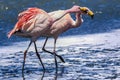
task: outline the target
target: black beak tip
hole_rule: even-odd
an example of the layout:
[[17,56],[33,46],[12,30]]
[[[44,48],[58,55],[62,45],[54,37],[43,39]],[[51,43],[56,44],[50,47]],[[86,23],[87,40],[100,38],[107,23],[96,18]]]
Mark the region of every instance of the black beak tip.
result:
[[95,18],[94,17],[94,15],[91,15],[91,19]]

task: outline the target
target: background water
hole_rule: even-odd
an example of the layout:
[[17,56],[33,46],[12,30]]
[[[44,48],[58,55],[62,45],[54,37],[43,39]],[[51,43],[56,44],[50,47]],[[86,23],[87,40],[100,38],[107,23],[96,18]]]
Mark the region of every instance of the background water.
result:
[[[29,42],[29,39],[20,38],[15,36],[10,39],[7,38],[7,33],[12,29],[15,24],[17,20],[17,14],[22,11],[28,8],[29,7],[38,7],[43,9],[48,12],[60,9],[66,9],[70,8],[74,5],[86,6],[93,10],[95,14],[95,18],[92,20],[87,16],[83,16],[84,22],[79,28],[69,30],[61,35],[57,43],[57,53],[63,56],[66,62],[65,64],[61,63],[58,59],[59,65],[59,70],[57,75],[55,75],[54,60],[52,55],[45,53],[41,50],[39,49],[42,47],[44,40],[43,38],[37,41],[38,44],[39,52],[41,55],[45,65],[47,72],[43,75],[42,68],[40,64],[39,66],[39,62],[34,53],[34,47],[31,47],[31,48],[28,54],[25,69],[25,74],[24,79],[29,80],[40,80],[43,76],[43,80],[53,80],[56,78],[59,80],[112,80],[110,79],[120,80],[120,43],[120,0],[34,0],[1,0],[0,3],[0,64],[0,80],[22,80],[23,78],[21,72],[23,57],[23,52],[26,48]],[[47,46],[48,49],[52,50],[53,41],[54,40],[50,39]],[[73,18],[75,18],[73,14]]]

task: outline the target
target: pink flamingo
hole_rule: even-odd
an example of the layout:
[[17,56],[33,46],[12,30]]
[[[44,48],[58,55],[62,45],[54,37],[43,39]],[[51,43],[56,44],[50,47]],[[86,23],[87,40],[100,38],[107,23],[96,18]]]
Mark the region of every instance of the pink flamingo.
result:
[[[70,13],[68,13],[58,20],[54,22],[50,28],[43,34],[48,35],[47,37],[46,35],[46,39],[43,46],[42,50],[49,53],[54,54],[55,54],[58,56],[59,56],[59,58],[63,61],[61,62],[65,62],[62,57],[56,54],[55,48],[56,48],[56,41],[59,35],[64,32],[68,30],[68,29],[75,28],[79,27],[83,21],[82,16],[80,15],[84,14],[88,14],[93,20],[94,14],[89,8],[86,7],[74,6],[71,8],[74,9],[70,11]],[[46,46],[47,41],[50,36],[54,37],[54,48],[53,52],[51,52],[45,49],[45,44]],[[52,17],[58,17],[60,15],[65,13],[67,11],[65,10],[59,10],[57,11],[49,12],[48,14]],[[74,21],[71,16],[70,14],[71,13],[76,13],[76,20]],[[57,62],[55,57],[56,68],[57,66]]]
[[[64,60],[61,56],[57,55],[55,51],[56,45],[56,41],[59,35],[60,34],[67,30],[71,28],[79,27],[82,22],[82,18],[79,16],[82,14],[87,14],[91,16],[92,18],[93,16],[94,15],[92,11],[85,7],[75,6],[72,7],[72,8],[65,10],[56,11],[48,13],[41,9],[37,8],[30,8],[22,12],[18,15],[18,21],[15,26],[8,34],[8,38],[9,38],[13,35],[19,36],[27,38],[30,38],[31,40],[27,48],[24,53],[24,58],[22,70],[23,72],[25,63],[26,55],[27,51],[28,53],[29,47],[30,47],[32,43],[34,43],[36,54],[40,61],[44,70],[45,70],[45,68],[39,54],[38,53],[36,43],[35,43],[38,38],[42,36],[45,37],[46,37],[46,39],[42,49],[46,52],[50,53],[54,55],[56,68],[58,67],[57,64],[56,56],[60,58],[63,63],[64,61]],[[45,49],[45,46],[49,37],[53,37],[54,39],[54,48],[53,52],[51,52]],[[76,21],[74,21],[71,17],[69,13],[76,13]]]

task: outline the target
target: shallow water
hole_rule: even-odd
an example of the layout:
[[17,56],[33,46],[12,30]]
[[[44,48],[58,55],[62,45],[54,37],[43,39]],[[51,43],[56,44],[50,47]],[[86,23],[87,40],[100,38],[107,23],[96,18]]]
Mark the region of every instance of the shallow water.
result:
[[[1,0],[0,3],[0,80],[53,80],[57,79],[58,80],[120,80],[120,16],[120,0],[99,0],[95,1],[87,0],[54,0],[38,0],[34,1],[30,0]],[[8,39],[6,35],[12,29],[16,22],[18,13],[28,8],[29,7],[38,7],[43,9],[48,12],[60,9],[67,9],[73,6],[74,5],[86,6],[88,7],[92,10],[94,11],[95,15],[94,19],[92,20],[87,16],[83,16],[84,21],[80,28],[72,29],[66,32],[61,35],[57,42],[57,54],[61,55],[64,58],[66,63],[60,63],[62,62],[58,59],[57,58],[59,67],[56,75],[55,71],[54,56],[50,54],[46,53],[41,50],[44,40],[43,38],[37,41],[38,50],[40,55],[41,55],[43,61],[46,69],[46,72],[44,73],[41,65],[38,59],[35,54],[35,51],[33,45],[32,46],[29,51],[27,55],[26,63],[25,68],[24,75],[22,75],[22,71],[23,53],[29,43],[29,39],[20,38],[15,36]],[[52,51],[53,47],[53,39],[49,39],[47,46],[47,49]],[[74,14],[72,14],[72,17],[75,18]]]
[[[75,36],[64,37],[59,38],[58,42],[57,43],[57,54],[61,55],[65,60],[66,63],[63,63],[58,59],[57,58],[59,66],[58,70],[58,74],[55,74],[55,72],[54,57],[50,54],[44,52],[40,49],[42,44],[43,46],[43,40],[41,40],[37,42],[38,45],[39,53],[41,56],[45,66],[46,70],[46,72],[44,73],[41,65],[35,54],[33,45],[32,47],[31,47],[27,56],[24,74],[24,78],[22,75],[21,68],[22,68],[23,56],[23,52],[26,48],[26,44],[27,46],[29,42],[17,42],[11,45],[12,46],[2,47],[0,50],[1,50],[0,55],[0,71],[1,71],[0,75],[0,79],[3,80],[23,80],[21,79],[30,80],[42,80],[40,79],[47,80],[56,80],[54,79],[61,80],[119,80],[120,78],[120,43],[120,36],[119,34],[120,30],[117,30],[113,31],[109,32],[111,33],[106,33],[80,36],[81,35]],[[52,43],[47,45],[48,46],[47,49],[52,50]],[[48,43],[53,41],[51,38]],[[69,39],[69,41],[65,41]],[[61,44],[62,42],[62,46]]]

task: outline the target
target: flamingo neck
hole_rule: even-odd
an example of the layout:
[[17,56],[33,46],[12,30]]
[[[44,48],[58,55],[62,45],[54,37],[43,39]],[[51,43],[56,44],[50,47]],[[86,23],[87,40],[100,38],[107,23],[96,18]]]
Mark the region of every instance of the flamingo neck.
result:
[[[62,12],[58,14],[55,14],[51,16],[53,22],[57,21],[66,15],[66,14],[70,13],[74,13],[77,12],[72,9],[68,9],[66,10],[65,10]],[[57,16],[56,17],[56,15],[57,15]]]
[[76,13],[76,19],[74,23],[73,27],[79,27],[83,21],[83,19],[81,17],[81,13]]

